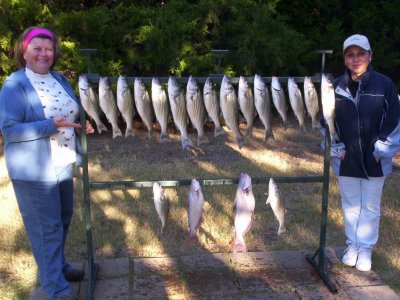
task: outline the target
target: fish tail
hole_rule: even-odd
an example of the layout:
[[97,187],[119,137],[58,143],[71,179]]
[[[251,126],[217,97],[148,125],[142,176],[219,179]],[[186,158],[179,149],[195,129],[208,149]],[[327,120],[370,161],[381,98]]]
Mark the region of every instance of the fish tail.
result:
[[198,148],[201,144],[209,143],[209,141],[207,137],[203,135],[200,136],[200,134],[197,139],[197,144]]
[[181,138],[182,148],[184,150],[186,150],[188,148],[194,148],[194,146],[192,142],[188,136],[184,136]]
[[190,230],[188,242],[189,244],[193,243],[198,244],[199,242],[199,241],[196,231],[193,232],[191,231]]
[[318,129],[322,128],[321,127],[320,122],[319,124],[318,120],[314,120],[316,119],[312,120],[312,126],[313,130]]
[[125,134],[125,136],[126,138],[130,136],[134,137],[135,135],[135,134],[132,128],[127,128]]
[[114,127],[113,130],[113,139],[114,139],[119,136],[122,136],[122,133],[120,129],[118,128],[120,127]]
[[306,128],[304,124],[300,124],[299,127],[300,131],[305,132],[306,132]]
[[153,139],[152,138],[153,132],[153,128],[152,130],[151,124],[148,128],[149,134],[148,132],[149,136],[149,140]]
[[246,137],[252,137],[253,135],[253,133],[252,126],[248,126],[246,130]]
[[161,132],[160,137],[160,143],[164,143],[171,142],[171,138],[170,140],[169,135],[167,132]]
[[225,130],[221,127],[215,127],[214,137],[218,137],[217,136],[226,134]]
[[287,230],[286,229],[284,225],[279,225],[278,234],[279,235],[286,233]]
[[244,241],[239,241],[236,239],[235,238],[233,249],[233,253],[242,252],[247,252],[247,248],[246,245]]
[[265,132],[265,135],[264,140],[266,141],[271,138],[271,139],[275,139],[274,135],[271,129],[267,129]]
[[240,150],[243,146],[245,141],[243,135],[239,132],[241,131],[237,132],[236,136],[236,140],[238,145],[238,147]]
[[101,134],[102,131],[108,132],[108,130],[106,126],[100,121],[97,121],[96,123],[95,121],[97,129],[99,134]]

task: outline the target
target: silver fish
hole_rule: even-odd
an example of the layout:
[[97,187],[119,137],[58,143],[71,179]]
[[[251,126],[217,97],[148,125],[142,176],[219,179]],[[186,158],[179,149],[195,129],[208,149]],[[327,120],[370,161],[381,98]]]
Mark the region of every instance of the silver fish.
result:
[[159,80],[157,77],[152,77],[152,86],[151,90],[152,96],[152,102],[156,118],[161,128],[160,141],[161,143],[166,142],[170,142],[171,140],[169,137],[167,125],[168,125],[168,116],[169,112],[168,101],[166,93]]
[[185,97],[179,85],[177,78],[173,76],[170,76],[168,82],[168,96],[172,114],[174,122],[176,126],[179,130],[181,135],[181,141],[183,150],[194,147],[193,143],[188,136],[187,129],[187,124],[188,120],[186,106],[186,102]]
[[143,81],[140,77],[135,77],[134,84],[134,98],[137,111],[145,125],[147,126],[149,133],[149,139],[151,139],[153,132],[153,127],[152,127],[154,116],[152,107],[152,103],[148,92]]
[[83,107],[87,113],[94,121],[96,125],[98,132],[100,133],[103,131],[108,131],[107,127],[103,124],[100,118],[100,109],[98,100],[90,84],[86,75],[79,75],[79,93],[81,102]]
[[203,92],[203,97],[205,105],[206,110],[209,116],[213,122],[215,127],[214,136],[215,137],[226,133],[222,127],[220,121],[219,117],[220,113],[220,107],[216,92],[214,88],[213,83],[210,77],[208,77],[204,85]]
[[305,126],[304,119],[305,111],[303,102],[303,98],[300,90],[298,86],[293,77],[289,77],[288,80],[288,89],[289,99],[290,103],[295,115],[298,120],[300,129],[305,132]]
[[253,94],[251,89],[245,77],[241,76],[240,76],[239,80],[238,89],[238,101],[240,109],[247,123],[246,136],[252,137],[252,131],[253,123],[255,115],[255,107]]
[[254,80],[254,100],[257,113],[265,128],[265,140],[268,140],[270,138],[274,139],[274,137],[271,126],[271,101],[268,88],[264,80],[260,75],[256,74]]
[[286,99],[283,88],[281,86],[277,77],[273,76],[272,78],[271,87],[272,98],[273,102],[281,117],[282,117],[283,123],[284,128],[288,127],[289,123],[287,117],[287,106]]
[[312,127],[313,129],[317,129],[321,127],[319,121],[317,117],[318,116],[319,108],[318,96],[317,91],[310,77],[306,76],[305,75],[304,82],[304,98],[308,114],[309,114],[312,120]]
[[333,85],[332,80],[328,74],[322,74],[321,81],[321,98],[323,115],[326,122],[329,128],[331,140],[333,141],[335,140],[340,141],[334,125],[335,111],[335,98]]
[[207,138],[204,133],[205,113],[205,108],[203,98],[196,80],[194,76],[190,76],[187,83],[186,96],[186,106],[189,117],[193,125],[196,129],[198,134],[197,143],[198,148],[202,144],[209,142]]
[[118,136],[122,136],[121,130],[118,125],[118,110],[113,92],[111,88],[107,77],[100,77],[99,82],[99,101],[100,107],[105,114],[109,122],[111,123],[113,131],[113,140]]
[[266,201],[266,204],[270,204],[271,207],[275,216],[279,223],[278,235],[282,235],[281,234],[286,232],[285,223],[285,213],[286,211],[283,197],[279,188],[275,182],[273,178],[270,178],[269,184],[269,188],[268,197]]
[[166,196],[162,188],[158,182],[153,182],[153,187],[154,203],[157,214],[161,221],[161,228],[160,232],[162,235],[164,231],[166,226],[169,213],[170,205],[169,199]]
[[203,215],[204,197],[200,185],[199,181],[193,178],[191,182],[189,193],[187,201],[187,205],[188,221],[190,230],[189,235],[189,240],[198,241],[197,233],[197,229],[198,229],[203,219]]
[[234,218],[235,236],[234,244],[233,249],[233,254],[240,251],[247,252],[246,244],[244,238],[245,234],[249,231],[252,225],[252,218],[254,213],[255,205],[255,198],[252,189],[251,177],[245,172],[241,172],[238,186],[234,202],[234,207],[235,214]]
[[122,116],[125,121],[127,126],[125,134],[125,137],[131,136],[135,136],[133,129],[133,118],[135,114],[134,101],[128,84],[125,77],[119,75],[117,83],[117,105],[120,112]]
[[223,116],[226,124],[230,130],[234,132],[235,136],[239,149],[243,146],[244,142],[243,136],[239,129],[238,106],[238,102],[237,98],[236,93],[232,85],[229,77],[225,74],[222,81],[220,89],[220,105]]

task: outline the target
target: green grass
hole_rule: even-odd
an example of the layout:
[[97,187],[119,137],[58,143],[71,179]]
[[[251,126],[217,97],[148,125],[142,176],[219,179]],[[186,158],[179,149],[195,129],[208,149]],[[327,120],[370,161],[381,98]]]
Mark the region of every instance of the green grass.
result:
[[[262,141],[263,132],[258,123],[253,137],[243,149],[238,149],[232,136],[213,138],[211,128],[207,129],[206,134],[212,142],[195,153],[183,153],[180,148],[179,136],[171,130],[172,144],[158,144],[158,132],[151,142],[147,138],[147,133],[136,124],[137,137],[112,139],[108,134],[90,136],[88,144],[90,181],[142,180],[171,180],[197,178],[209,179],[214,178],[239,177],[240,171],[245,171],[253,177],[270,176],[300,176],[322,174],[323,153],[320,148],[321,135],[310,130],[303,133],[294,128],[283,130],[280,119],[275,119],[273,125],[275,140]],[[171,208],[167,227],[163,237],[158,234],[161,224],[154,209],[152,188],[121,190],[90,190],[94,249],[97,256],[109,257],[134,256],[175,256],[212,252],[231,252],[234,235],[232,207],[237,185],[203,187],[205,202],[203,223],[199,231],[200,245],[187,244],[188,229],[185,205],[189,187],[164,188],[171,202]],[[280,187],[285,198],[287,209],[286,221],[288,234],[277,237],[278,225],[269,206],[265,205],[268,184],[254,184],[253,188],[256,199],[256,205],[253,226],[246,238],[249,251],[300,249],[316,250],[319,242],[322,183],[281,183]],[[24,299],[36,282],[37,271],[6,170],[3,154],[0,154],[0,299]],[[400,157],[396,155],[396,166],[393,174],[387,179],[382,201],[382,210],[380,238],[373,254],[373,267],[400,296],[400,224],[399,199]],[[80,173],[76,171],[75,186],[75,211],[67,244],[67,255],[71,261],[83,261],[86,256],[86,239],[83,220],[83,197]],[[331,246],[344,246],[344,229],[336,177],[331,173],[328,217],[327,244]],[[191,131],[191,138],[196,137],[195,133]]]

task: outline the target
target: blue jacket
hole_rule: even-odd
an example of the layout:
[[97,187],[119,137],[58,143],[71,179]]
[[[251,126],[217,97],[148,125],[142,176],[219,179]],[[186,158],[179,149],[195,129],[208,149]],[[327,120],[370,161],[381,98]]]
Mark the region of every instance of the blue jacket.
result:
[[393,83],[388,77],[373,70],[370,64],[367,71],[362,78],[354,100],[348,88],[348,84],[350,79],[348,71],[343,75],[335,79],[334,83],[335,93],[335,125],[340,138],[339,142],[344,144],[345,154],[343,161],[334,156],[333,167],[336,175],[360,178],[377,177],[386,176],[392,172],[392,158],[400,148],[400,102],[397,90]]
[[[0,92],[0,129],[4,138],[4,149],[6,165],[10,178],[15,180],[38,181],[52,181],[56,180],[55,170],[52,163],[50,141],[49,137],[58,131],[52,119],[46,119],[39,96],[38,95],[25,74],[25,69],[23,68],[18,71],[11,74],[6,80]],[[75,95],[73,89],[65,77],[56,72],[50,71],[54,77],[64,88],[67,92],[79,105],[78,100]],[[80,149],[77,149],[77,161],[80,161]],[[80,148],[79,140],[77,137],[76,146]]]

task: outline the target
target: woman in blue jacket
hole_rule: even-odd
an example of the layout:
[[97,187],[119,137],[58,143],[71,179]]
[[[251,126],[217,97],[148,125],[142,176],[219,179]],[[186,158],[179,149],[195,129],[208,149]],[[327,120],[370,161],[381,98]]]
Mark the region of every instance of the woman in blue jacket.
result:
[[385,179],[392,171],[392,158],[400,148],[400,103],[397,91],[392,81],[384,75],[374,71],[370,63],[372,59],[372,51],[367,37],[357,34],[351,36],[344,41],[343,48],[343,55],[346,68],[345,74],[334,80],[335,96],[335,126],[340,139],[337,144],[333,144],[333,169],[338,176],[338,180],[342,201],[347,248],[342,259],[343,263],[350,266],[355,266],[358,270],[367,271],[371,269],[371,254],[373,246],[377,243],[379,235],[381,197]]
[[[40,282],[49,299],[74,299],[69,282],[83,280],[84,272],[73,268],[67,262],[64,255],[64,247],[73,211],[73,165],[79,156],[76,150],[79,143],[77,136],[81,127],[78,121],[79,115],[79,106],[78,101],[67,79],[52,69],[60,56],[59,46],[55,34],[48,29],[36,27],[30,27],[23,32],[15,47],[15,60],[19,70],[11,74],[6,80],[0,92],[0,127],[4,140],[4,149],[6,164],[26,230],[39,271]],[[94,131],[88,124],[86,132]]]

